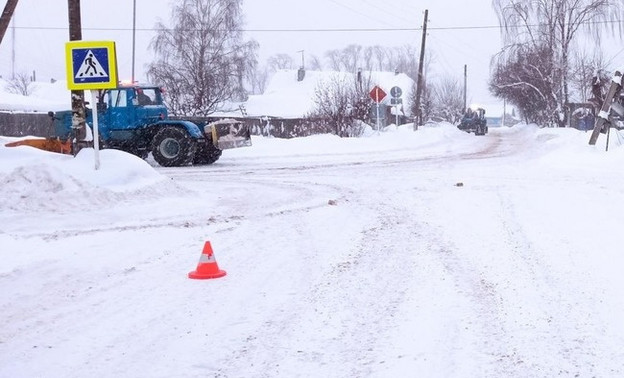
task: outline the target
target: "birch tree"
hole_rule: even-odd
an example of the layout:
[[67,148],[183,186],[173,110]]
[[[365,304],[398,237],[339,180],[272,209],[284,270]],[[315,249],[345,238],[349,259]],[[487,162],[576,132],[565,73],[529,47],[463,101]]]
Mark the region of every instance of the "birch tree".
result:
[[558,99],[553,79],[556,75],[552,57],[553,51],[547,46],[516,45],[506,51],[506,58],[504,62],[499,62],[494,68],[490,81],[490,91],[497,97],[506,99],[517,107],[525,121],[543,124],[558,124],[559,120],[557,111]]
[[250,66],[256,66],[256,51],[258,46],[255,41],[243,41],[242,28],[242,0],[185,0],[174,3],[172,11],[172,29],[160,21],[156,26],[157,33],[150,45],[155,54],[155,61],[148,66],[148,80],[166,87],[170,110],[174,115],[203,116],[216,112],[225,101],[244,99],[246,94],[243,83],[246,73],[250,72]]
[[[550,57],[552,69],[547,79],[553,83],[552,93],[542,94],[548,97],[554,94],[557,98],[555,111],[559,113],[556,117],[558,125],[566,124],[563,111],[570,98],[569,87],[570,63],[571,53],[580,35],[588,35],[593,37],[595,41],[599,41],[601,33],[606,30],[609,21],[618,19],[619,13],[622,7],[621,2],[616,0],[493,0],[493,5],[498,15],[506,50],[512,53],[512,55],[499,54],[497,64],[504,65],[517,57],[513,55],[517,48],[508,49],[508,47],[522,45],[524,50],[541,51],[545,48],[553,51]],[[514,83],[518,90],[530,90],[528,83]]]

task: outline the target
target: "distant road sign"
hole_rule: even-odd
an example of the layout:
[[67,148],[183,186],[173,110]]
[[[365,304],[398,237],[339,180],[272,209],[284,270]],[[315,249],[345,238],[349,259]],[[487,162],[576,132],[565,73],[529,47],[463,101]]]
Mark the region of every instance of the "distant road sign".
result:
[[380,103],[386,96],[387,95],[383,90],[383,89],[378,86],[376,86],[369,92],[370,96],[376,103]]
[[393,88],[392,86],[390,93],[392,97],[396,98],[401,97],[402,93],[401,87],[395,86]]
[[391,98],[391,105],[397,105],[402,104],[402,100],[403,99],[399,98],[393,97],[395,98]]
[[115,41],[71,41],[66,43],[66,65],[68,89],[72,90],[95,89],[103,89],[116,88],[118,83],[115,45]]
[[374,119],[385,120],[386,116],[386,105],[382,104],[373,104],[372,106],[371,104],[370,115],[372,119]]

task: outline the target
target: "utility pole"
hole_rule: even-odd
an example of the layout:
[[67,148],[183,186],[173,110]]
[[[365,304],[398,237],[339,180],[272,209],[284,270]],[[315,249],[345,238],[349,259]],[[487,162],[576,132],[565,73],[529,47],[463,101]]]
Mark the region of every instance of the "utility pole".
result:
[[132,44],[132,66],[131,81],[134,86],[135,80],[135,53],[136,47],[135,49],[136,35],[136,0],[133,0],[133,23]]
[[465,112],[467,109],[467,65],[464,65],[464,92],[463,90],[464,102],[463,111]]
[[[79,141],[83,141],[86,137],[86,113],[84,101],[84,90],[72,90],[71,93],[72,115],[72,127],[74,135],[74,140],[72,144],[74,155],[78,153],[80,147],[78,147]],[[69,32],[69,40],[71,41],[82,40],[81,23],[80,0],[68,0]]]
[[418,74],[417,82],[416,97],[416,102],[415,106],[416,110],[416,119],[414,125],[414,130],[417,130],[418,124],[422,123],[422,113],[420,103],[422,91],[423,81],[423,73],[424,57],[425,49],[426,35],[428,15],[428,11],[426,8],[424,17],[422,37],[420,54]]
[[15,71],[16,51],[15,47],[16,43],[15,21],[17,16],[13,15],[12,24],[12,38],[11,59],[11,79],[15,81]]
[[304,56],[304,50],[300,50],[296,52],[302,53],[301,54],[301,68],[305,69]]
[[18,2],[18,0],[8,0],[0,17],[0,45],[8,27]]

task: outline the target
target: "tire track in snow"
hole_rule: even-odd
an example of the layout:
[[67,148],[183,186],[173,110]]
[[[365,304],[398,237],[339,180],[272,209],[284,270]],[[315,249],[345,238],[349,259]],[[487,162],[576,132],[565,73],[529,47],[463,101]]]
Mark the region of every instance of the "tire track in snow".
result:
[[[505,244],[509,246],[513,275],[505,281],[507,302],[505,306],[508,315],[505,327],[509,341],[514,343],[513,350],[500,356],[502,360],[513,363],[508,368],[518,376],[600,376],[600,368],[589,362],[602,353],[599,339],[604,335],[605,330],[592,308],[586,307],[597,296],[587,292],[588,301],[584,303],[572,302],[569,298],[576,298],[577,293],[587,291],[589,287],[577,285],[573,278],[563,275],[550,266],[541,250],[533,244],[518,222],[514,204],[504,194],[499,192],[498,199],[502,209],[500,223]],[[555,358],[566,363],[555,366],[551,360]],[[575,292],[575,297],[568,297],[568,292]],[[526,293],[534,293],[533,297],[527,297]]]
[[[286,215],[293,218],[292,227],[297,237],[311,242],[305,254],[300,256],[301,262],[287,268],[298,272],[292,276],[299,283],[293,283],[292,301],[283,308],[274,308],[263,324],[257,324],[254,332],[247,335],[244,347],[231,353],[224,363],[230,367],[219,370],[219,376],[228,376],[228,372],[252,370],[254,375],[263,377],[296,375],[302,371],[314,371],[316,375],[336,376],[336,371],[325,369],[340,362],[348,376],[368,376],[375,366],[385,362],[379,360],[378,348],[385,343],[384,334],[378,330],[396,327],[393,316],[417,278],[412,274],[416,261],[414,251],[402,249],[405,241],[394,238],[395,233],[406,234],[413,245],[417,243],[418,235],[408,232],[410,214],[404,210],[378,204],[375,209],[369,209],[372,214],[384,209],[376,218],[370,218],[354,245],[350,244],[332,251],[318,251],[323,245],[316,245],[308,224],[297,214]],[[245,363],[253,362],[263,364],[252,369]],[[349,202],[359,202],[358,195],[352,194]],[[345,193],[349,193],[350,189],[345,188]]]
[[340,261],[334,262],[325,273],[323,279],[311,288],[309,300],[316,316],[312,321],[320,327],[328,329],[331,336],[319,342],[328,344],[328,348],[342,352],[323,358],[332,360],[329,365],[338,363],[348,368],[349,376],[368,376],[381,364],[387,363],[379,353],[385,342],[384,334],[397,325],[393,316],[402,304],[410,289],[420,279],[412,274],[417,263],[415,250],[404,250],[405,243],[416,246],[418,242],[418,234],[412,232],[409,212],[396,208],[389,204],[380,203],[373,211],[379,215],[367,229],[362,230],[361,241],[351,248],[351,252]]

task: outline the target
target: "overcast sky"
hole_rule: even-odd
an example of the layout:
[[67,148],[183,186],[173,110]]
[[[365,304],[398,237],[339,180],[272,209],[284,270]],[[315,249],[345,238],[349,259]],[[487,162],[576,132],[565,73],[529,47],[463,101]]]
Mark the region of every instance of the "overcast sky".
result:
[[[489,0],[470,2],[463,0],[395,0],[391,1],[357,0],[246,0],[244,4],[245,28],[249,37],[260,42],[260,62],[277,53],[290,54],[297,63],[301,61],[301,49],[308,58],[312,54],[322,57],[325,51],[345,47],[350,44],[400,46],[410,43],[420,48],[422,23],[425,9],[429,10],[429,29],[426,48],[432,59],[431,72],[426,73],[432,78],[450,74],[463,81],[463,65],[468,65],[469,102],[491,102],[487,90],[490,57],[501,49],[498,21]],[[9,28],[0,48],[0,75],[6,78],[11,76],[13,70],[30,74],[34,69],[38,80],[65,79],[64,45],[68,37],[67,0],[20,0],[17,6],[13,28]],[[132,0],[109,0],[105,1],[82,1],[83,40],[116,40],[120,78],[130,78],[132,63]],[[152,55],[148,45],[154,34],[153,28],[158,19],[169,20],[171,0],[136,0],[137,10],[136,58],[135,70],[138,80],[144,80],[145,65],[150,61]],[[13,47],[15,52],[15,67],[12,63]],[[390,31],[386,29],[409,29],[400,31]],[[335,29],[352,29],[339,32]]]

